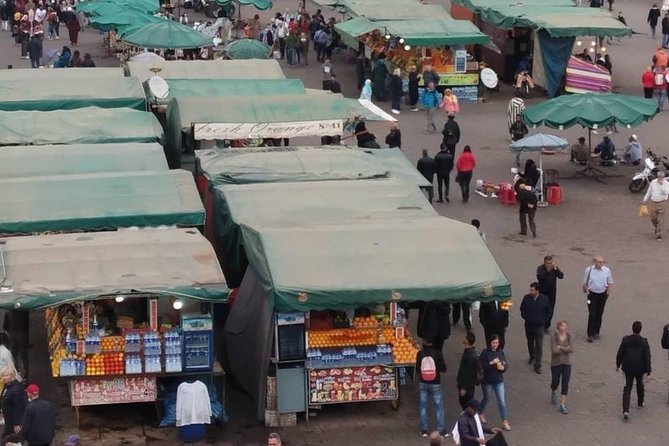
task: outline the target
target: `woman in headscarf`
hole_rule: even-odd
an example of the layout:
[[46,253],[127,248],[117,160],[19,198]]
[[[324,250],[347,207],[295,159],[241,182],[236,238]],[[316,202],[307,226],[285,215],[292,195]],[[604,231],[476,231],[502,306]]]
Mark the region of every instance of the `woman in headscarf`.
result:
[[68,30],[70,41],[73,46],[77,46],[78,42],[78,35],[81,28],[79,21],[76,15],[72,11],[72,7],[67,7],[67,12],[68,10],[66,26]]
[[362,88],[362,90],[359,99],[370,100],[371,102],[372,96],[372,81],[369,79],[367,79],[364,84]]

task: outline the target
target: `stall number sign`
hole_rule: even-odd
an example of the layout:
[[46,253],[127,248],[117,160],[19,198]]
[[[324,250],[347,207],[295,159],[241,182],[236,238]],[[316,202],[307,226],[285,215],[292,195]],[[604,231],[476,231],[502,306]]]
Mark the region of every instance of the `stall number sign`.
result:
[[478,85],[479,77],[478,73],[445,74],[439,73],[440,79],[439,86],[461,86]]
[[236,139],[263,138],[286,138],[316,136],[333,136],[340,135],[343,130],[343,120],[339,119],[326,120],[295,122],[247,123],[197,123],[193,124],[193,134],[195,140]]
[[138,377],[123,377],[103,379],[79,379],[73,380],[70,384],[70,397],[72,406],[84,406],[125,403],[152,402],[157,399],[157,385],[155,377]]
[[368,366],[364,367],[350,367],[327,369],[315,369],[309,370],[309,398],[310,404],[317,404],[393,400],[398,398],[398,388],[395,371],[392,367],[384,366]]

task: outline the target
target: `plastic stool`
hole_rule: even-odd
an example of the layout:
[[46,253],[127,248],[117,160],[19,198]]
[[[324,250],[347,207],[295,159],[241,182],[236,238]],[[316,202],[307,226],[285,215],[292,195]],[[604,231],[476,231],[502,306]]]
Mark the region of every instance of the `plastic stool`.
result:
[[499,186],[499,190],[498,195],[500,203],[504,205],[515,205],[516,201],[515,192],[512,185],[508,183],[501,183]]
[[550,205],[558,205],[563,203],[563,192],[561,186],[556,184],[554,184],[548,187],[547,196],[547,200]]
[[182,442],[187,443],[192,443],[199,442],[203,440],[205,436],[205,424],[192,424],[179,427],[179,435]]

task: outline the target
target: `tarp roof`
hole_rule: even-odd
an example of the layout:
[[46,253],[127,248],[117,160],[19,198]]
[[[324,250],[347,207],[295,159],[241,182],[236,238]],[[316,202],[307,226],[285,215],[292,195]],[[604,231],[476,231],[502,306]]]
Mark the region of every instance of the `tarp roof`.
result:
[[552,37],[609,36],[622,36],[631,35],[632,30],[624,25],[608,12],[599,8],[585,8],[575,7],[571,0],[552,0],[545,2],[538,0],[532,0],[516,4],[507,4],[486,0],[452,0],[456,3],[467,7],[480,15],[484,21],[500,28],[508,28],[517,27],[544,30]]
[[423,177],[400,149],[396,148],[388,149],[371,149],[355,147],[350,148],[361,151],[374,157],[390,172],[390,177],[398,179],[410,184],[420,187],[432,187],[432,184]]
[[246,265],[242,263],[240,256],[243,243],[240,225],[276,227],[288,227],[292,224],[302,227],[316,227],[337,222],[352,222],[384,219],[433,217],[437,214],[421,192],[407,183],[390,179],[376,179],[356,181],[323,181],[309,184],[295,183],[224,184],[214,188],[214,221],[217,246],[226,262],[237,271],[243,272]]
[[159,76],[166,79],[286,79],[278,61],[271,59],[266,60],[228,60],[206,61],[157,61],[127,62],[126,69],[126,74],[138,78],[142,83],[154,75],[150,68],[160,68]]
[[137,78],[129,77],[110,77],[106,78],[84,77],[77,80],[73,83],[62,81],[28,82],[24,80],[0,80],[0,110],[8,111],[27,110],[49,111],[56,110],[68,110],[92,106],[107,108],[117,108],[126,107],[144,111],[146,107],[146,100],[142,86]]
[[335,146],[327,147],[282,147],[200,150],[195,152],[197,172],[203,174],[213,185],[224,184],[243,184],[315,181],[350,180],[380,178],[386,177],[389,173],[387,167],[365,153]]
[[70,301],[96,298],[101,295],[139,293],[172,295],[178,297],[225,301],[228,292],[223,275],[211,245],[196,229],[163,229],[159,230],[130,230],[96,233],[48,235],[4,238],[0,240],[6,274],[0,289],[0,309],[37,309]]
[[399,219],[355,223],[327,224],[316,226],[290,224],[285,227],[274,227],[242,225],[245,251],[250,263],[258,274],[265,289],[273,294],[275,310],[280,311],[303,311],[313,309],[341,309],[392,301],[467,301],[501,299],[511,297],[510,284],[475,228],[468,224],[440,217],[430,217],[419,219]]
[[346,2],[342,4],[348,14],[354,17],[364,17],[373,20],[408,20],[426,18],[442,18],[447,19],[451,17],[443,6],[434,4],[430,5],[422,4],[417,1],[411,1],[405,0],[389,4],[383,1],[375,1],[355,3],[350,3]]
[[170,225],[195,226],[204,224],[204,210],[190,171],[173,170],[165,172],[126,172],[49,176],[0,180],[0,234],[29,234],[45,232],[95,231],[135,226],[151,226]]
[[490,37],[483,33],[471,22],[464,20],[455,20],[451,18],[429,18],[398,20],[372,20],[362,17],[358,17],[348,21],[335,24],[335,29],[342,34],[354,38],[375,30],[380,30],[404,38],[406,44],[423,46],[440,45],[484,44],[490,41]]
[[127,143],[125,144],[89,144],[45,146],[9,146],[0,148],[0,179],[108,172],[157,171],[167,171],[168,167],[162,147],[156,143]]
[[10,112],[0,111],[0,146],[13,145],[79,144],[90,143],[154,142],[163,142],[164,136],[162,127],[153,113],[124,108],[110,109],[95,107],[86,107],[73,110],[61,110],[45,112],[35,111],[20,111]]
[[24,69],[16,68],[9,70],[0,70],[0,81],[18,81],[29,82],[33,81],[50,82],[58,82],[77,81],[82,79],[97,78],[121,78],[125,75],[123,69],[119,67],[113,68],[107,68],[97,67],[93,70],[86,68],[70,68],[66,70],[60,69]]

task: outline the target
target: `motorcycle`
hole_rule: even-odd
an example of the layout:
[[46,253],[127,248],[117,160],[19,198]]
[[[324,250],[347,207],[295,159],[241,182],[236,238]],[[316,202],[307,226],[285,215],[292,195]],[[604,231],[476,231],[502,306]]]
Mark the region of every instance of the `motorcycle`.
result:
[[628,187],[630,192],[634,193],[638,193],[644,190],[651,181],[656,178],[661,163],[663,166],[665,171],[669,170],[669,163],[666,156],[661,157],[657,155],[650,149],[647,150],[647,155],[644,161],[644,167],[642,171],[635,173]]

